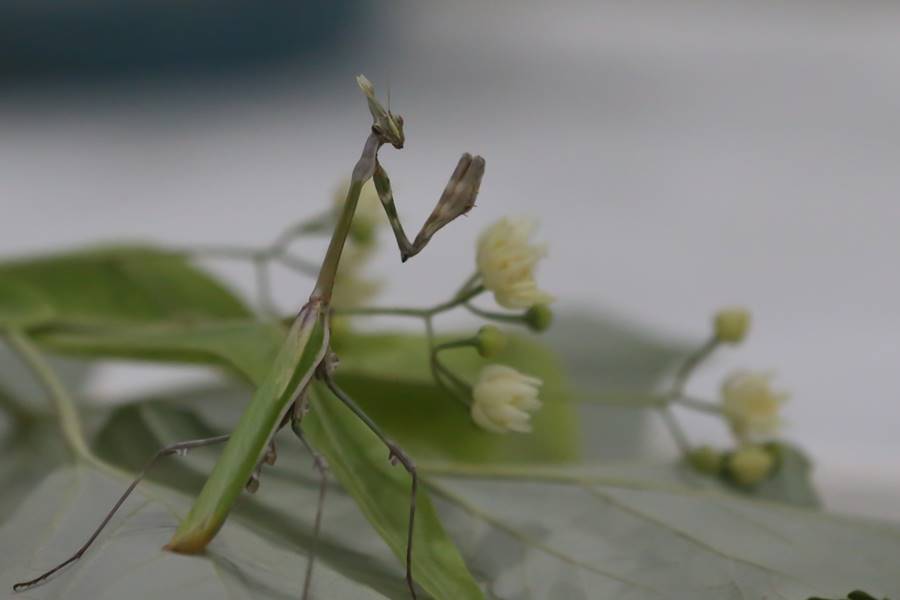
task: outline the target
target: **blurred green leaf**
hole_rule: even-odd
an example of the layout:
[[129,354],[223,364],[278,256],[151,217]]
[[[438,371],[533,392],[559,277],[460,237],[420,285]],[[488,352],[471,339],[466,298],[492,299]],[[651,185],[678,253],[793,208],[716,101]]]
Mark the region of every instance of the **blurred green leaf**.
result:
[[[442,519],[479,581],[486,582],[495,598],[574,599],[604,598],[720,600],[724,598],[783,598],[834,597],[834,590],[864,588],[876,597],[890,596],[900,585],[895,559],[900,553],[900,529],[892,524],[840,517],[722,493],[719,488],[699,489],[686,486],[684,472],[667,465],[618,464],[600,467],[491,466],[451,467],[425,473]],[[309,546],[317,487],[310,462],[292,436],[281,435],[278,464],[265,468],[257,495],[244,496],[205,557],[175,556],[160,550],[189,504],[179,490],[196,491],[217,454],[211,449],[171,458],[152,484],[142,486],[84,559],[23,597],[104,600],[139,597],[179,600],[213,598],[296,598],[301,587],[306,550]],[[0,587],[34,575],[65,557],[85,539],[127,482],[86,467],[61,467],[20,503],[0,530]],[[345,493],[334,487],[328,493],[313,589],[319,598],[404,598],[400,566]],[[136,468],[160,445],[184,437],[201,437],[217,430],[206,417],[226,421],[241,410],[241,394],[224,395],[210,391],[206,398],[133,405],[119,409],[94,444],[103,456]],[[336,403],[318,401],[312,415],[324,416],[329,423],[309,421],[310,434],[351,438],[350,455],[331,459],[334,469],[351,468],[357,477],[366,477],[370,467],[386,470],[391,482],[371,509],[395,512],[391,519],[405,521],[406,478],[400,469],[388,467],[380,445],[344,428],[361,426]],[[24,470],[31,462],[28,452],[0,455],[0,474],[12,459]]]
[[579,414],[583,430],[590,433],[584,439],[584,456],[591,459],[618,460],[634,458],[643,452],[646,420],[657,416],[648,412],[647,394],[657,388],[660,383],[689,353],[690,345],[667,338],[623,319],[581,312],[559,314],[552,327],[543,335],[543,342],[556,352],[581,403]]
[[41,303],[49,306],[54,314],[54,322],[69,325],[108,325],[128,323],[144,323],[163,320],[188,322],[205,319],[231,319],[248,317],[250,312],[244,304],[217,280],[192,265],[181,255],[148,246],[108,246],[10,261],[0,263],[0,281],[7,285],[24,286],[41,298]]
[[[405,558],[411,480],[401,466],[390,466],[385,445],[348,409],[334,398],[322,384],[315,384],[313,408],[304,427],[313,445],[324,454],[331,469],[371,523],[401,561]],[[448,537],[430,500],[420,489],[417,501],[414,537],[413,572],[417,582],[436,598],[457,599],[477,599],[483,597],[452,540]]]
[[[490,362],[508,365],[544,381],[540,394],[544,405],[533,417],[534,431],[528,435],[499,435],[485,432],[473,424],[467,408],[456,398],[435,385],[429,369],[427,344],[423,336],[394,334],[355,334],[338,338],[336,349],[342,361],[337,373],[340,383],[373,418],[419,458],[454,460],[464,462],[555,462],[575,460],[580,454],[580,431],[572,392],[564,377],[557,356],[532,339],[517,335],[509,335],[506,348],[488,362],[470,348],[443,353],[442,360],[457,373],[472,383],[477,380],[480,369]],[[464,336],[448,334],[440,338],[448,340]]]
[[545,343],[556,351],[579,390],[587,395],[606,394],[613,392],[641,392],[649,390],[690,352],[692,346],[671,340],[640,326],[621,319],[577,312],[561,314],[545,334]]
[[562,598],[573,599],[603,598],[721,600],[725,598],[805,598],[837,589],[865,588],[881,595],[900,590],[900,575],[894,558],[900,554],[900,530],[896,525],[841,517],[722,493],[716,490],[699,490],[668,483],[680,478],[660,467],[653,470],[635,464],[587,469],[475,467],[465,476],[432,478],[431,486],[445,521],[478,576],[488,579],[496,597]]
[[[424,335],[342,334],[334,344],[342,362],[337,374],[340,382],[378,423],[418,458],[470,461],[561,461],[577,459],[579,451],[579,429],[571,394],[555,355],[535,342],[513,335],[505,351],[494,360],[542,378],[544,407],[534,417],[534,434],[500,436],[482,431],[472,424],[467,408],[435,385],[429,371],[427,347]],[[50,330],[35,333],[35,340],[47,349],[73,354],[182,363],[189,362],[231,366],[249,381],[259,381],[266,375],[284,332],[275,325],[245,320],[176,325],[156,325],[129,327]],[[472,351],[465,350],[447,354],[447,364],[474,382],[485,361]]]
[[130,359],[175,363],[209,364],[232,369],[247,380],[258,381],[265,376],[284,336],[284,330],[277,325],[244,319],[235,320],[210,321],[188,324],[167,323],[109,328],[52,329],[35,332],[32,336],[38,344],[49,350],[62,353],[103,358]]
[[0,278],[0,330],[7,328],[23,328],[42,323],[47,321],[53,317],[54,313],[52,306],[37,292],[29,286]]
[[[192,600],[234,598],[283,600],[297,598],[302,587],[306,558],[292,549],[273,543],[242,523],[229,523],[203,556],[176,555],[161,550],[173,532],[178,516],[188,511],[189,498],[158,485],[142,485],[85,558],[42,585],[30,589],[17,597],[37,599],[117,600],[123,598],[158,598]],[[0,573],[0,588],[10,590],[14,582],[33,577],[68,556],[82,543],[122,491],[125,481],[88,466],[61,467],[48,476],[0,529],[0,552],[4,558]],[[323,561],[314,571],[313,589],[319,598],[353,598],[370,599],[391,597],[339,574]],[[381,572],[382,587],[390,588],[391,576]],[[309,500],[313,493],[310,489],[305,496]],[[296,498],[305,497],[298,489]]]
[[791,504],[813,508],[819,508],[821,504],[818,494],[813,484],[811,474],[812,464],[809,458],[797,447],[783,443],[779,443],[773,446],[777,457],[777,465],[775,473],[751,491],[752,495],[758,498],[784,502]]

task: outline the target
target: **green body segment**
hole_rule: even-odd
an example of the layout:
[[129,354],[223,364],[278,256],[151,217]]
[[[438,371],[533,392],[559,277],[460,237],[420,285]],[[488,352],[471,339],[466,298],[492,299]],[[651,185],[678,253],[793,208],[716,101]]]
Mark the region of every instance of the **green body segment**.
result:
[[311,301],[303,308],[294,322],[267,376],[259,386],[188,515],[181,523],[166,549],[189,554],[201,552],[217,533],[261,458],[268,444],[299,391],[308,384],[328,348],[328,328],[326,324],[326,309],[321,301],[317,299]]

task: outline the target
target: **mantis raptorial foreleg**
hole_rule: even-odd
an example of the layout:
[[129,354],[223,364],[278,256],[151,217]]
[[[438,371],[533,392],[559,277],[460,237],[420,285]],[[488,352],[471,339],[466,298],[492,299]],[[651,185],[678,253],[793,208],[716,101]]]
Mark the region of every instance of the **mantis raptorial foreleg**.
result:
[[223,443],[229,439],[230,435],[227,434],[208,438],[179,442],[164,447],[157,452],[145,465],[84,544],[70,557],[48,571],[33,579],[15,584],[14,591],[20,591],[44,581],[55,573],[79,559],[85,553],[137,486],[161,458],[173,455],[183,455],[192,449]]
[[473,207],[484,172],[485,162],[483,158],[465,153],[461,157],[435,208],[421,228],[414,241],[410,242],[402,226],[396,208],[388,175],[376,157],[374,171],[372,176],[377,191],[396,239],[403,262],[420,252],[439,229],[457,217],[468,212]]

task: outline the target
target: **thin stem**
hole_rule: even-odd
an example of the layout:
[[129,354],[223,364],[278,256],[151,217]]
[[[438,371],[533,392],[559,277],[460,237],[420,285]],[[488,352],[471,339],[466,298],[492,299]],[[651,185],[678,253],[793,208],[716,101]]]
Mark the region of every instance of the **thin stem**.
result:
[[666,426],[669,430],[682,454],[690,453],[691,445],[686,434],[680,425],[672,410],[670,405],[676,402],[696,410],[711,412],[705,403],[697,403],[689,399],[683,398],[683,391],[690,376],[693,372],[719,345],[718,339],[714,335],[688,357],[676,373],[671,387],[667,397],[667,404],[658,408]]
[[25,334],[17,331],[7,331],[6,337],[14,351],[21,357],[47,392],[53,404],[66,443],[76,456],[97,463],[85,440],[78,413],[71,397],[49,364],[37,348]]
[[398,307],[355,307],[353,308],[339,308],[334,309],[334,313],[339,315],[392,316],[405,316],[419,318],[425,318],[429,316],[429,309],[422,309]]
[[428,309],[428,313],[434,315],[449,310],[467,302],[469,300],[485,291],[484,285],[477,285],[466,290],[456,295],[452,299]]
[[681,396],[688,379],[698,365],[706,359],[718,346],[720,341],[715,337],[711,337],[696,351],[688,357],[676,373],[671,390],[672,396]]
[[675,403],[690,409],[719,416],[723,415],[723,409],[718,405],[708,401],[682,395],[671,397],[671,402]]
[[448,368],[438,360],[433,354],[432,362],[436,370],[450,381],[456,388],[456,392],[451,391],[455,397],[461,401],[467,408],[471,405],[467,400],[471,393],[473,387],[456,375]]
[[283,252],[289,244],[299,237],[305,234],[326,232],[334,223],[335,219],[335,213],[329,210],[321,213],[311,218],[305,219],[292,225],[284,230],[275,240],[270,247],[276,252]]
[[[433,325],[433,317],[430,315],[424,317],[425,328],[426,332],[426,340],[430,350],[429,357],[429,365],[433,378],[439,387],[445,390],[448,394],[457,399],[465,406],[470,406],[466,399],[470,396],[471,390],[470,386],[452,373],[441,363],[437,357],[437,347],[435,344],[435,337]],[[444,380],[444,376],[455,388],[455,389]]]
[[201,246],[182,248],[175,253],[187,258],[202,258],[206,257],[227,259],[254,260],[269,258],[271,256],[271,252],[269,248],[260,249],[256,248],[227,245],[207,245]]
[[479,280],[481,276],[480,272],[476,271],[466,279],[454,296],[459,296],[463,294]]
[[473,337],[451,341],[436,345],[432,349],[432,353],[435,354],[442,351],[450,349],[477,346],[478,342],[478,338]]
[[[467,398],[471,393],[471,386],[466,382],[454,373],[445,365],[439,360],[438,353],[444,350],[465,347],[470,347],[476,344],[476,338],[469,338],[465,339],[448,342],[431,347],[430,359],[434,369],[438,371],[443,375]],[[460,397],[465,405],[469,407],[469,403]]]
[[318,266],[311,262],[289,253],[285,250],[274,256],[274,260],[289,269],[303,275],[314,276],[318,276]]
[[691,451],[691,445],[688,440],[687,436],[669,407],[663,406],[658,409],[666,426],[672,435],[681,453],[685,455]]
[[476,315],[487,319],[496,321],[520,324],[524,324],[523,314],[509,314],[483,310],[475,306],[468,302],[467,301],[464,305],[466,309]]
[[335,314],[348,315],[389,316],[403,316],[420,318],[424,319],[452,309],[483,292],[485,288],[479,285],[464,292],[443,303],[427,308],[391,307],[363,307],[340,309],[335,309]]

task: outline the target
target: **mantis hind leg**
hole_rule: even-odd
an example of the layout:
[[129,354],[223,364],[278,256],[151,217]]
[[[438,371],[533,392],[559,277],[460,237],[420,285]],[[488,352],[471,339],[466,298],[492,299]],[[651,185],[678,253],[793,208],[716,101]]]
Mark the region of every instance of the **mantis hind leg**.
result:
[[13,586],[14,591],[22,591],[46,580],[54,574],[70,564],[78,560],[89,548],[137,486],[162,457],[174,455],[184,455],[190,450],[225,442],[231,436],[227,434],[208,438],[185,441],[172,444],[161,448],[145,465],[84,544],[72,555],[72,556],[34,579],[18,583]]
[[327,487],[327,479],[328,467],[325,458],[312,447],[306,439],[301,427],[303,417],[308,409],[308,396],[304,393],[294,404],[291,410],[290,423],[293,432],[313,458],[313,465],[319,476],[319,491],[314,522],[312,547],[310,547],[301,600],[308,600],[309,596],[312,578],[312,572],[317,550],[317,544],[320,532]]
[[407,533],[407,542],[405,560],[405,580],[413,600],[417,599],[412,571],[413,541],[417,495],[418,479],[416,467],[411,459],[396,443],[389,439],[364,411],[354,402],[352,398],[337,385],[329,370],[320,368],[318,373],[331,392],[355,414],[384,443],[388,450],[388,458],[392,465],[401,464],[411,477],[410,503]]

